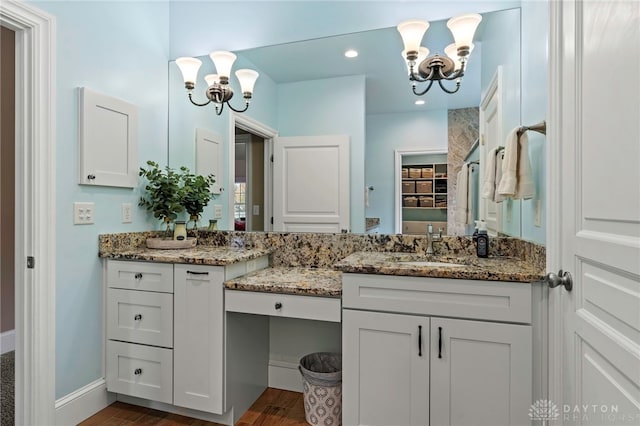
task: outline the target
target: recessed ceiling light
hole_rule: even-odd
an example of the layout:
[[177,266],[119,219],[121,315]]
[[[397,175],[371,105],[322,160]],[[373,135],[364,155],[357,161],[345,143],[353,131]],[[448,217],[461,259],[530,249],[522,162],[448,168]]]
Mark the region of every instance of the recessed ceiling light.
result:
[[344,55],[348,58],[354,58],[358,56],[358,52],[355,50],[352,49],[345,51]]
[[415,105],[424,105],[425,103],[425,101],[423,100],[416,100],[415,103]]

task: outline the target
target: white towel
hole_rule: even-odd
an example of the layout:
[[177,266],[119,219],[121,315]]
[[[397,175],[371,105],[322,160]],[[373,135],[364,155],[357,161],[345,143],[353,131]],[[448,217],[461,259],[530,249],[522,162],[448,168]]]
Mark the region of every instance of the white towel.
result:
[[535,185],[533,178],[532,170],[529,157],[528,142],[528,138],[526,132],[524,132],[519,138],[518,178],[517,186],[516,190],[515,199],[532,199],[535,195]]
[[487,161],[482,188],[481,195],[482,193],[482,198],[486,199],[493,200],[495,191],[496,175],[496,156],[498,148],[493,148],[487,155]]
[[457,180],[456,201],[455,222],[461,224],[465,225],[473,223],[473,216],[471,194],[471,189],[469,183],[470,171],[468,163],[464,163],[457,175]]
[[504,201],[505,197],[498,192],[497,188],[500,182],[502,177],[503,151],[499,151],[496,153],[495,166],[495,185],[494,196],[492,200],[496,203],[500,203]]
[[514,128],[509,134],[506,141],[504,157],[502,168],[502,177],[498,186],[498,193],[506,197],[510,197],[514,199],[527,199],[532,198],[535,194],[535,186],[533,182],[531,168],[528,153],[528,138],[525,132],[518,136],[519,128]]

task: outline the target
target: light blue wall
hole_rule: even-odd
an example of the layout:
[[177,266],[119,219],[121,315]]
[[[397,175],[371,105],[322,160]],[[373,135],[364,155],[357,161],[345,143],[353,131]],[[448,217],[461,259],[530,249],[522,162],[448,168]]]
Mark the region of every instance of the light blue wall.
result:
[[411,113],[366,115],[366,124],[365,184],[374,186],[374,191],[369,194],[369,206],[366,210],[366,217],[380,217],[379,232],[385,234],[395,234],[394,223],[394,178],[394,151],[398,149],[411,150],[439,149],[446,152],[448,145],[448,124],[447,110],[437,110]]
[[[540,1],[531,2],[523,0],[522,11],[523,15],[522,26],[522,52],[523,56],[522,65],[522,125],[532,125],[548,118],[547,101],[548,86],[547,75],[548,53],[548,3]],[[544,244],[546,240],[546,195],[545,191],[546,179],[546,137],[540,134],[532,131],[528,132],[530,158],[537,194],[534,200],[524,200],[522,207],[522,238],[531,241]],[[535,226],[536,202],[541,202],[541,226]]]
[[357,233],[364,233],[364,189],[365,131],[365,76],[350,76],[344,77],[291,83],[278,85],[278,123],[277,128],[281,136],[310,136],[340,134],[350,135],[350,173],[351,211],[350,215],[351,231]]
[[[139,160],[152,159],[164,164],[167,158],[167,62],[169,58],[169,6],[162,2],[46,2],[32,2],[57,18],[57,75],[56,196],[56,380],[56,398],[60,398],[101,377],[104,341],[102,271],[97,251],[97,236],[101,233],[148,230],[155,225],[137,205],[139,194],[137,190],[77,185],[78,141],[78,97],[77,88],[83,86],[133,103],[139,107]],[[73,225],[73,205],[75,201],[95,202],[95,225]],[[132,224],[121,224],[121,205],[124,201],[134,205]]]
[[[513,9],[500,13],[487,15],[484,29],[482,47],[481,87],[484,95],[498,67],[502,65],[503,121],[502,131],[503,139],[500,144],[504,146],[504,140],[513,128],[520,125],[521,103],[521,56],[520,51],[521,13],[520,9]],[[503,204],[503,232],[509,235],[521,236],[521,201],[504,200]]]

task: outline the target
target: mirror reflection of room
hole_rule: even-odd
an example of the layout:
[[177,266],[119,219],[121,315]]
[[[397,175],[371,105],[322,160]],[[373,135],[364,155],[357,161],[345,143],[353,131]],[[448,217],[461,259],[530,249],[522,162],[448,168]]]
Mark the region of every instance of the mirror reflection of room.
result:
[[264,231],[264,215],[265,170],[264,139],[236,127],[235,136],[235,170],[234,193],[234,229],[238,231]]

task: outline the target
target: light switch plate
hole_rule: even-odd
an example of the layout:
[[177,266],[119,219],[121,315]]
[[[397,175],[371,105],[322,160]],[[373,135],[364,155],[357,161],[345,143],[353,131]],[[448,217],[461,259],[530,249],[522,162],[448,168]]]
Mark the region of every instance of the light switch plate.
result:
[[122,206],[122,223],[132,223],[132,204],[130,203],[123,203]]
[[93,202],[74,202],[74,224],[94,224],[95,206]]
[[214,219],[222,219],[222,205],[218,204],[215,204],[214,207]]
[[253,215],[257,216],[260,215],[260,205],[253,205]]
[[539,227],[541,227],[541,217],[542,213],[541,204],[541,199],[540,201],[539,199],[534,201],[535,205],[535,213],[534,226]]

